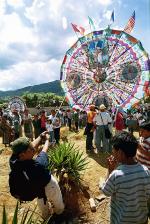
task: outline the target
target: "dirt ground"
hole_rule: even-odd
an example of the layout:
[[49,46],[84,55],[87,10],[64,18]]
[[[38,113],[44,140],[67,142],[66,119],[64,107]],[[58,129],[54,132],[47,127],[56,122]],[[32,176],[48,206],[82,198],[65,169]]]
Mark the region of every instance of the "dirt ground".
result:
[[[89,161],[88,167],[83,175],[84,185],[86,189],[86,194],[81,196],[79,202],[80,212],[77,217],[75,216],[69,221],[63,223],[72,223],[76,224],[80,223],[93,224],[101,224],[99,223],[105,224],[109,223],[109,197],[102,200],[100,199],[102,198],[96,199],[99,196],[103,196],[98,187],[100,178],[105,178],[106,172],[107,172],[106,165],[106,158],[109,154],[102,153],[98,154],[94,152],[86,155],[85,146],[85,136],[83,136],[83,129],[79,133],[69,132],[67,128],[62,128],[61,133],[62,139],[66,139],[70,142],[75,143],[79,150],[83,151],[85,155]],[[2,214],[3,204],[5,204],[9,223],[11,223],[12,218],[14,210],[16,204],[16,200],[10,195],[9,190],[8,182],[9,166],[8,162],[11,154],[10,148],[5,148],[3,144],[0,144],[0,219],[1,221]],[[33,211],[36,205],[36,200],[29,203],[24,203],[19,206],[19,214],[24,213],[24,208],[27,209],[30,205],[30,210]],[[89,201],[91,197],[95,199],[96,207],[96,212],[92,212],[90,208]],[[39,216],[40,221],[40,214],[37,208],[36,211],[36,216]],[[68,193],[68,200],[72,200],[70,195]],[[1,138],[0,141],[1,143]]]

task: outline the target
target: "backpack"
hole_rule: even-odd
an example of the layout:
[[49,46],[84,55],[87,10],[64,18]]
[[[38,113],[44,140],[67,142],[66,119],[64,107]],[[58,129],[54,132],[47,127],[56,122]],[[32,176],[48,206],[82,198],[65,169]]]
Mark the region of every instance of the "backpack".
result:
[[31,201],[35,199],[36,197],[43,198],[45,197],[45,190],[43,186],[39,186],[40,184],[40,180],[37,188],[37,182],[31,180],[28,175],[26,171],[22,169],[12,169],[9,175],[9,182],[10,192],[12,196],[21,201]]

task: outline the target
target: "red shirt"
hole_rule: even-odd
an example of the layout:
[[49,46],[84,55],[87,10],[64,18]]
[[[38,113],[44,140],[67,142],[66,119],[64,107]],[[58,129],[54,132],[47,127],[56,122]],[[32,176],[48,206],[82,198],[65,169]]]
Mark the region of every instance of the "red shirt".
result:
[[116,129],[121,131],[122,130],[125,128],[123,117],[123,116],[119,111],[116,116],[115,125],[115,127]]
[[45,115],[41,115],[41,128],[46,128],[46,116]]

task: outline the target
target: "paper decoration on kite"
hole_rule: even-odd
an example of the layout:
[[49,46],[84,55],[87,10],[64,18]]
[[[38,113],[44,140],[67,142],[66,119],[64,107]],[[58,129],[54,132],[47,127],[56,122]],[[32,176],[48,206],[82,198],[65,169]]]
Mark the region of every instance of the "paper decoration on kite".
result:
[[84,110],[88,108],[90,104],[94,103],[97,105],[103,103],[107,106],[115,105],[116,106],[120,106],[127,110],[133,105],[139,102],[149,91],[148,89],[150,85],[150,60],[140,41],[123,31],[119,30],[114,30],[109,27],[106,29],[92,32],[78,39],[78,40],[66,53],[61,68],[61,82],[66,95],[67,100],[71,107],[79,108]]
[[25,109],[25,104],[22,99],[21,99],[18,97],[15,97],[11,98],[8,104],[8,109],[10,109],[12,111],[17,110],[18,112],[26,110]]

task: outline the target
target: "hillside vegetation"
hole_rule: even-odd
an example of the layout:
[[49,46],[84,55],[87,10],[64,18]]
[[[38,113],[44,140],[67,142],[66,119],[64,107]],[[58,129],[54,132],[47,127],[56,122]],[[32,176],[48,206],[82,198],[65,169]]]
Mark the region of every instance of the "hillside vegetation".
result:
[[0,91],[0,97],[2,98],[6,97],[21,96],[25,93],[53,93],[60,96],[64,96],[64,93],[59,80],[56,80],[56,81],[45,83],[37,85],[25,87],[20,89],[14,90],[4,91]]

